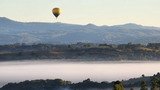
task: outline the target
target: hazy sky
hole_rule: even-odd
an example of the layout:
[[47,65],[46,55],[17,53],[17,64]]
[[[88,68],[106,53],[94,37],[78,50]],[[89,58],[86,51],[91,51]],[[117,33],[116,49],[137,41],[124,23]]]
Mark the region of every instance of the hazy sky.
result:
[[62,9],[62,13],[58,20],[60,22],[68,23],[83,24],[91,23],[99,25],[111,25],[129,23],[134,23],[146,25],[156,26],[160,26],[160,0],[0,0],[0,16],[3,17],[7,17],[18,21],[31,22],[35,21],[39,22],[56,22],[56,21],[51,12],[52,8],[56,6],[60,7]]

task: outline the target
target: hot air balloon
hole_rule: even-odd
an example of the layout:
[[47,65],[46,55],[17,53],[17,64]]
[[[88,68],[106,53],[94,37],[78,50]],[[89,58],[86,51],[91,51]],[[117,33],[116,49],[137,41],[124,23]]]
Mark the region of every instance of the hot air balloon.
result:
[[53,8],[52,12],[55,17],[56,17],[57,19],[60,14],[60,8]]

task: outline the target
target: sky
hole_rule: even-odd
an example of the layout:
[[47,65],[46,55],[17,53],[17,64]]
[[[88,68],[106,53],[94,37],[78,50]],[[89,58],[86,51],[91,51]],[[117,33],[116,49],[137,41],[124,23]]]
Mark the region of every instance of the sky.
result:
[[[129,23],[135,23],[150,26],[156,26],[160,27],[160,0],[0,0],[0,17],[6,17],[15,20],[25,22],[60,22],[64,23],[81,24],[85,24],[92,23],[98,25],[113,25]],[[61,10],[61,14],[57,20],[55,18],[52,14],[51,10],[55,7],[59,7]]]

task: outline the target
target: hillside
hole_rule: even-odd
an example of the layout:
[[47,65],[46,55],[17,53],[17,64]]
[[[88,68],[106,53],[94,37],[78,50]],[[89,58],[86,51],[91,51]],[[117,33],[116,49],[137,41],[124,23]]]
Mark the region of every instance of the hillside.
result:
[[77,59],[88,61],[87,60],[93,61],[96,60],[106,60],[130,60],[160,60],[160,43],[150,43],[146,45],[138,44],[131,44],[133,43],[114,45],[116,44],[107,45],[109,44],[102,44],[84,43],[78,43],[76,44],[69,44],[67,45],[63,44],[59,45],[49,44],[38,44],[30,45],[20,44],[4,45],[0,45],[0,61],[11,60],[28,60],[47,59],[66,59],[66,61],[69,59],[74,59],[75,61],[79,61]]
[[[1,88],[0,89],[1,90],[105,90],[107,89],[112,90],[113,86],[115,81],[111,82],[107,82],[107,81],[100,82],[92,81],[89,79],[84,80],[83,82],[73,83],[70,81],[66,81],[59,79],[51,80],[47,79],[49,80],[36,80],[28,81],[28,80],[23,82],[17,83],[9,83]],[[141,83],[144,81],[146,84],[146,86],[151,87],[155,87],[153,88],[157,87],[157,89],[152,89],[155,90],[159,90],[160,86],[159,87],[160,83],[160,74],[158,73],[153,76],[143,76],[138,78],[134,78],[124,81],[122,81],[123,85],[124,86],[126,90],[130,90],[131,89],[129,88],[134,88],[136,89],[134,90],[138,90],[135,88],[140,88],[141,87]],[[128,87],[129,89],[127,89]]]
[[140,43],[144,44],[149,43],[156,43],[160,42],[160,28],[155,27],[151,27],[139,25],[131,23],[126,24],[122,25],[108,26],[97,26],[92,24],[82,25],[71,24],[59,23],[50,23],[30,22],[20,22],[8,19],[9,18],[4,17],[0,17],[0,44],[7,44],[22,43],[31,44],[35,43],[54,44],[67,44],[80,42],[89,43],[99,43],[118,44],[125,44],[130,42],[135,43]]

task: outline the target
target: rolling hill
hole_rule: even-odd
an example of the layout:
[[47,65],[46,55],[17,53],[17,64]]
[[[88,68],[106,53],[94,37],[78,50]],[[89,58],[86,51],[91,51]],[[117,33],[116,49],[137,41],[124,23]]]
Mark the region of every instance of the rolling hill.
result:
[[32,22],[20,22],[8,19],[9,18],[4,17],[0,17],[0,43],[1,45],[5,44],[22,43],[30,44],[37,43],[57,44],[67,44],[80,42],[93,43],[100,43],[119,44],[125,44],[130,42],[135,43],[140,43],[144,44],[149,43],[159,43],[160,41],[160,28],[156,27],[152,27],[139,25],[131,23],[126,24],[122,25],[108,26],[97,26],[93,24],[81,25],[72,24],[60,23],[52,23]]

